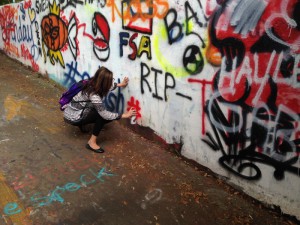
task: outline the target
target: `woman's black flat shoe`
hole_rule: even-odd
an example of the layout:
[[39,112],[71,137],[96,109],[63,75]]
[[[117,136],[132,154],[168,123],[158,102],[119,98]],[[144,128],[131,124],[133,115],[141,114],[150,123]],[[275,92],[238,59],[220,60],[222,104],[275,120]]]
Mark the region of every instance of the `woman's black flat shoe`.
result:
[[86,144],[86,148],[93,151],[97,153],[104,153],[105,150],[101,147],[98,149],[93,149],[92,146],[91,148],[89,144]]

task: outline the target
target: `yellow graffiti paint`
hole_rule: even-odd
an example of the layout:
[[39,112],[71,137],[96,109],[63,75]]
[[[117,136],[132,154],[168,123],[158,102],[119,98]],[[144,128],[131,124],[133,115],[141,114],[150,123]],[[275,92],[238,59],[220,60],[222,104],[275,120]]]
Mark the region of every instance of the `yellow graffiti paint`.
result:
[[160,37],[159,35],[155,35],[154,38],[154,51],[156,55],[156,57],[159,63],[163,70],[167,71],[176,77],[184,77],[189,75],[186,70],[182,67],[177,67],[171,64],[168,60],[160,50],[159,37],[161,40],[165,40],[167,43],[167,34],[166,30],[162,24],[160,27],[159,25],[159,30],[158,34],[160,34]]
[[[50,117],[44,113],[40,111],[36,111],[34,107],[30,104],[27,101],[18,99],[11,95],[9,95],[5,98],[4,103],[5,114],[4,116],[5,120],[9,122],[13,120],[15,118],[19,116],[20,117],[27,118],[32,118],[36,121],[35,126],[42,130],[45,130],[46,132],[55,133],[59,132],[62,129],[61,126],[56,126],[55,123],[55,118]],[[44,118],[49,118],[45,121]]]
[[151,47],[150,42],[151,42],[149,37],[145,36],[142,36],[139,46],[139,49],[137,55],[140,57],[143,52],[145,52],[147,55],[148,59],[151,59],[152,58],[151,53]]
[[[181,66],[174,65],[171,60],[166,58],[163,53],[160,49],[161,48],[160,41],[165,41],[167,44],[168,40],[168,37],[167,32],[164,26],[164,24],[160,23],[162,24],[158,25],[159,32],[156,32],[161,35],[155,35],[154,38],[154,51],[157,59],[159,63],[163,70],[167,71],[173,75],[175,77],[186,77],[190,75],[190,73],[185,69],[183,65]],[[192,22],[190,20],[190,22],[184,26],[189,26],[189,30],[193,30],[194,26]],[[200,47],[202,55],[205,56],[206,50],[201,48]],[[201,36],[207,36],[207,31],[203,34],[202,32]],[[203,43],[198,43],[201,44]]]
[[192,31],[194,27],[193,22],[192,20],[189,20],[187,24],[185,22],[185,26],[187,26],[187,30],[190,31]]
[[63,57],[60,51],[54,51],[50,49],[49,48],[48,53],[49,57],[52,64],[55,65],[55,61],[53,60],[59,61],[62,67],[66,67],[65,66],[64,62]]
[[5,118],[7,121],[11,121],[14,118],[20,113],[20,108],[21,110],[22,105],[26,105],[27,103],[25,101],[19,100],[14,97],[10,95],[8,95],[5,100],[4,103],[4,108],[6,113]]
[[94,14],[95,10],[95,8],[91,5],[87,4],[87,6],[86,4],[83,10],[87,13],[86,15],[90,15],[88,14],[92,15]]
[[[6,181],[4,176],[0,171],[0,196],[1,194],[0,203],[0,209],[4,209],[1,213],[2,216],[6,224],[25,225],[31,225],[32,223],[28,216],[29,214],[29,210],[25,209],[21,202],[20,202],[18,197],[14,191],[10,186],[6,184]],[[7,214],[5,213],[6,211],[11,213]],[[10,207],[14,205],[14,208]]]

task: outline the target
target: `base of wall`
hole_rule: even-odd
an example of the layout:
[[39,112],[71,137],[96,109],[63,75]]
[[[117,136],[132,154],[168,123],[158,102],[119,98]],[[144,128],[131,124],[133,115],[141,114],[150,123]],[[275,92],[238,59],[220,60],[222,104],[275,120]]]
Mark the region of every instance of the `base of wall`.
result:
[[154,142],[166,150],[171,152],[175,154],[183,160],[184,160],[186,164],[193,167],[197,170],[201,171],[205,176],[210,176],[214,177],[220,181],[225,187],[228,191],[234,193],[238,192],[244,198],[255,203],[258,207],[262,207],[271,211],[282,215],[289,219],[297,224],[300,224],[300,220],[298,220],[296,216],[293,216],[285,213],[281,210],[280,206],[269,204],[265,202],[262,202],[249,195],[244,192],[242,188],[233,183],[226,177],[215,173],[208,168],[201,165],[195,161],[191,159],[186,158],[181,154],[181,150],[184,143],[167,144],[165,140],[158,136],[152,129],[148,127],[144,127],[137,124],[131,124],[129,120],[119,120],[118,122],[122,125],[130,129],[139,135],[150,141]]
[[140,135],[141,136],[151,141],[155,142],[165,149],[175,153],[176,155],[181,156],[181,151],[183,144],[184,143],[180,143],[170,144],[166,143],[166,141],[157,135],[156,135],[152,129],[148,127],[144,127],[137,124],[132,124],[131,125],[130,120],[120,120],[119,122],[123,125],[129,128]]

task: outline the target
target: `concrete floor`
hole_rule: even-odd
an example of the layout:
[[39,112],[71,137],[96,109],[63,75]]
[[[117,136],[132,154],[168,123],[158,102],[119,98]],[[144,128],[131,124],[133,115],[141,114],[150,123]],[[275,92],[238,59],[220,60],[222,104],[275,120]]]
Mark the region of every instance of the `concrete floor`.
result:
[[187,225],[270,224],[298,224],[295,219],[268,208],[226,185],[222,180],[215,177],[207,170],[203,170],[168,151],[156,143],[148,140],[118,122],[109,123],[99,137],[99,142],[107,151],[103,154],[94,153],[84,148],[90,133],[81,133],[78,128],[65,124],[57,103],[63,89],[34,72],[0,52],[0,152],[0,224],[9,225],[140,225],[148,224],[161,225]]

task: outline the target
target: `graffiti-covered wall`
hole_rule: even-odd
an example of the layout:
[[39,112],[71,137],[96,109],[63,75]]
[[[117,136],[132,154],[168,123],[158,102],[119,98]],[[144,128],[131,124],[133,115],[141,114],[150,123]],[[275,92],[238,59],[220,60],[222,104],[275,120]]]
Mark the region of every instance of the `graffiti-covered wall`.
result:
[[106,105],[110,110],[122,112],[134,106],[139,113],[133,122],[142,127],[149,127],[167,143],[182,146],[181,154],[209,168],[220,175],[228,177],[229,181],[242,188],[245,192],[262,201],[280,206],[284,212],[300,217],[299,211],[300,205],[300,119],[300,0],[121,0],[26,0],[20,3],[0,7],[0,48],[10,56],[29,66],[66,87],[70,86],[73,82],[92,76],[99,66],[105,66],[113,71],[115,79],[120,82],[127,75],[131,81],[125,90],[116,90],[106,98]]

